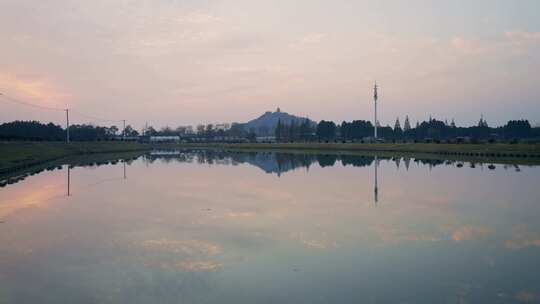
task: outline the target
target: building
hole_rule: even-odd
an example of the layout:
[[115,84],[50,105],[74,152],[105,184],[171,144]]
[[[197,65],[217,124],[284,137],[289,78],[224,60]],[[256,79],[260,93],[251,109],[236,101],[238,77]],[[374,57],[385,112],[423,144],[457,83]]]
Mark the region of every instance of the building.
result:
[[181,140],[180,136],[150,136],[149,139],[150,142],[178,142]]

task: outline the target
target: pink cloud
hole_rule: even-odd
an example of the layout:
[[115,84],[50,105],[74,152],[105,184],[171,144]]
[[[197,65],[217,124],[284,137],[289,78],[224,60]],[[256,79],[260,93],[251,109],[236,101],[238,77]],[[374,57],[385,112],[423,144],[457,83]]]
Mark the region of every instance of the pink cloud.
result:
[[530,32],[524,31],[517,30],[513,31],[509,31],[505,32],[505,37],[511,40],[516,41],[540,41],[540,32]]
[[461,37],[455,37],[450,42],[452,47],[456,50],[462,53],[469,55],[477,55],[485,53],[487,50],[487,46],[477,40],[468,39]]
[[19,98],[27,100],[30,100],[43,106],[63,107],[68,99],[70,95],[48,80],[39,78],[24,78],[8,74],[0,74],[0,90],[5,94],[15,98]]

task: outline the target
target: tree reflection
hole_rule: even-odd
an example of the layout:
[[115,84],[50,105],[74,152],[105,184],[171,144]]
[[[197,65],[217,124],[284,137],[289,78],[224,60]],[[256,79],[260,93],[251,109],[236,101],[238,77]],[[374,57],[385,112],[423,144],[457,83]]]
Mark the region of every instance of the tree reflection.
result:
[[[87,168],[92,168],[104,165],[114,165],[121,161],[128,164],[141,156],[146,166],[158,161],[164,163],[178,162],[183,163],[194,163],[213,165],[229,165],[248,164],[260,168],[266,173],[278,175],[301,168],[308,170],[314,163],[323,168],[337,166],[340,161],[343,166],[363,167],[372,166],[376,160],[381,161],[394,162],[398,171],[402,167],[409,171],[411,160],[418,165],[427,166],[431,169],[441,165],[463,168],[466,163],[462,161],[426,158],[418,158],[395,156],[390,157],[369,155],[355,154],[310,153],[265,151],[232,151],[220,149],[202,149],[168,150],[158,150],[142,155],[132,155],[128,157],[108,156],[84,157],[80,159],[70,160],[60,163],[37,168],[23,173],[0,177],[0,188],[19,182],[30,176],[46,171],[51,171],[62,169],[62,165],[67,164],[72,168],[79,166]],[[479,167],[483,169],[484,163],[477,161],[470,161],[467,167],[473,169]],[[513,167],[517,173],[522,169],[516,164],[501,166],[505,169]],[[488,163],[487,168],[492,171],[497,168],[495,164]],[[124,179],[127,176],[124,171]],[[404,166],[400,165],[403,161]]]

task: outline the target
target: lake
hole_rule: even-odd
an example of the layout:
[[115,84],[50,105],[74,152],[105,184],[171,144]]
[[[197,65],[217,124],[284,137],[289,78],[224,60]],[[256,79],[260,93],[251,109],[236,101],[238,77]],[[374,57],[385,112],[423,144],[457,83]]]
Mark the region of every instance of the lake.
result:
[[0,303],[531,303],[540,302],[540,167],[372,156],[265,152],[231,152],[216,150],[186,150],[182,151],[157,151],[129,159],[90,161],[82,165],[60,164],[0,188]]

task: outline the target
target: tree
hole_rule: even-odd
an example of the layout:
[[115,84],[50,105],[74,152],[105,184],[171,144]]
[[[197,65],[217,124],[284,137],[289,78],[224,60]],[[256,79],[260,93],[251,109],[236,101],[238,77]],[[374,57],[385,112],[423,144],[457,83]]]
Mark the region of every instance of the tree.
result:
[[394,138],[399,138],[403,135],[403,131],[400,123],[399,118],[396,118],[395,126],[394,127],[393,132]]
[[411,131],[411,128],[408,115],[407,115],[405,119],[403,130],[405,132],[409,131],[410,129]]
[[[275,129],[275,133],[276,141],[281,141],[282,137],[282,131],[283,127],[281,122],[281,118],[280,120],[279,118]],[[278,109],[279,111],[279,108]]]
[[130,126],[131,125],[127,125],[124,131],[126,137],[135,137],[139,135],[138,131],[137,131]]
[[489,127],[488,126],[487,121],[484,120],[482,115],[479,121],[478,126],[478,127],[485,128]]
[[205,125],[201,124],[198,124],[196,128],[196,132],[198,136],[204,136],[205,130]]
[[207,124],[204,132],[206,137],[210,138],[214,137],[215,129],[213,124]]
[[321,120],[317,126],[316,135],[321,139],[329,140],[335,138],[336,128],[336,126],[334,122]]
[[502,129],[503,135],[509,138],[518,138],[529,137],[531,134],[531,126],[528,120],[510,120]]
[[299,135],[299,126],[296,120],[292,120],[289,125],[287,134],[288,132],[287,140],[292,141],[298,139]]
[[54,141],[65,140],[65,131],[59,126],[51,123],[45,124],[35,121],[16,121],[0,124],[0,139],[7,140],[39,140]]
[[302,139],[308,139],[312,137],[313,129],[309,120],[310,119],[306,119],[300,124],[299,137]]
[[185,126],[179,126],[175,129],[175,133],[179,136],[186,136],[187,134],[187,127]]
[[242,125],[237,123],[233,123],[228,131],[229,135],[235,137],[242,137],[244,136],[246,132]]
[[158,135],[157,129],[156,131],[152,126],[149,126],[144,129],[144,134],[147,136],[154,136]]
[[394,127],[394,131],[399,130],[401,132],[402,130],[401,125],[399,120],[399,116],[398,118],[396,118],[395,126]]
[[163,127],[160,131],[160,134],[164,136],[171,136],[175,135],[175,133],[171,127],[167,126]]
[[185,134],[187,135],[191,135],[195,134],[193,127],[194,126],[189,125],[184,127],[185,129]]
[[344,121],[342,123],[340,128],[341,132],[341,138],[348,140],[361,139],[365,137],[371,136],[373,133],[373,126],[370,121],[360,120],[356,120],[349,123]]
[[81,125],[70,125],[69,129],[70,135],[70,139],[74,141],[91,141],[102,140],[107,139],[107,128],[105,127],[95,126],[87,124],[83,124]]
[[247,134],[247,139],[251,142],[256,142],[256,133],[251,131]]
[[112,126],[108,128],[107,128],[106,132],[107,136],[111,137],[115,137],[116,136],[118,131],[119,131],[118,127],[117,127],[114,125]]

